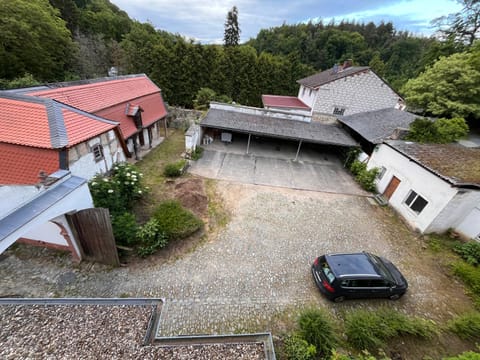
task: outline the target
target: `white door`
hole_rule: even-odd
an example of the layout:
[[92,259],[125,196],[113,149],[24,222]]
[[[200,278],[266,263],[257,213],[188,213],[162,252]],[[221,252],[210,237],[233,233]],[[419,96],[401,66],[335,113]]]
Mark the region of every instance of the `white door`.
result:
[[459,232],[468,237],[473,238],[480,241],[480,208],[476,207],[469,213],[456,229]]

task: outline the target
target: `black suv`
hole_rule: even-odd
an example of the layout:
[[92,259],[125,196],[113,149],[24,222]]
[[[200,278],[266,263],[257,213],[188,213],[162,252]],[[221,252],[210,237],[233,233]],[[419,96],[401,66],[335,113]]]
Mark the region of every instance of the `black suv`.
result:
[[316,283],[320,290],[327,298],[336,302],[340,302],[347,298],[371,298],[383,297],[395,300],[400,298],[407,291],[408,285],[406,280],[400,272],[391,262],[384,258],[365,252],[359,253],[337,254],[329,254],[318,257],[314,262],[312,266],[312,273]]

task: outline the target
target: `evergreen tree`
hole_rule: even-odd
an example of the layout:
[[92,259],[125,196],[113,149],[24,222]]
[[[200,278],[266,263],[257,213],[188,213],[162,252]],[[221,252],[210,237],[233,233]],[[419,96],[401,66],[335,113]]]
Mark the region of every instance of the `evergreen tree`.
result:
[[227,14],[227,18],[225,23],[224,38],[224,46],[235,46],[239,44],[240,36],[240,30],[238,22],[238,10],[235,5]]

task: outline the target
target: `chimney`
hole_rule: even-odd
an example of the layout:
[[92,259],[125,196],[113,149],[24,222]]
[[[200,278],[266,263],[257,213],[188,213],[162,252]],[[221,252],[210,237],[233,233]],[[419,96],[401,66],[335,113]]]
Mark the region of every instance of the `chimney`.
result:
[[353,63],[352,59],[347,59],[346,61],[345,59],[342,69],[344,70],[350,67],[352,67]]
[[338,73],[339,69],[339,65],[338,64],[334,64],[333,68],[332,69],[332,73],[334,74]]

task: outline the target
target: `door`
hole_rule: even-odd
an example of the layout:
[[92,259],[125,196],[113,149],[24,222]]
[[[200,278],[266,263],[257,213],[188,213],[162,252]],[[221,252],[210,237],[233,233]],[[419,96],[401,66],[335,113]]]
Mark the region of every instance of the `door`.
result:
[[388,200],[389,200],[397,188],[401,181],[397,178],[398,177],[393,176],[383,194]]

